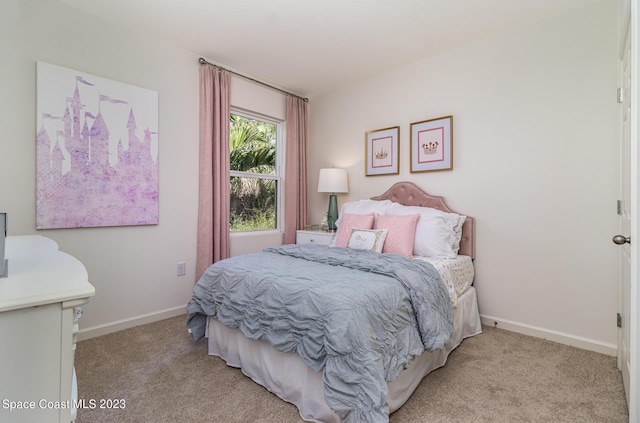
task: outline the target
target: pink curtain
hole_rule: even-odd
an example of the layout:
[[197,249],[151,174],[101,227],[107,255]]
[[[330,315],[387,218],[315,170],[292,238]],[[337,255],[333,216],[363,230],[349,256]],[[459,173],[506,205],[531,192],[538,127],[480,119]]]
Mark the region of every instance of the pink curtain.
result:
[[307,219],[307,182],[306,149],[308,136],[307,113],[307,102],[300,98],[289,96],[287,100],[286,148],[285,185],[284,235],[283,244],[295,243],[297,229],[303,229]]
[[230,102],[230,76],[228,72],[209,65],[201,65],[200,73],[200,168],[198,230],[196,271],[197,280],[211,264],[230,256],[230,199],[229,130]]

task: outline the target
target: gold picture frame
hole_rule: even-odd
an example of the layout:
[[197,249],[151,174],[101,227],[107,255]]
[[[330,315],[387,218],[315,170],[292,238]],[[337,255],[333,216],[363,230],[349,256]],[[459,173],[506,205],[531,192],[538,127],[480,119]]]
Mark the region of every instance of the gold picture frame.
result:
[[400,126],[394,126],[365,132],[365,176],[373,176],[399,174],[400,161],[399,160],[399,150]]
[[453,115],[411,123],[410,128],[410,173],[420,172],[450,170],[453,170]]

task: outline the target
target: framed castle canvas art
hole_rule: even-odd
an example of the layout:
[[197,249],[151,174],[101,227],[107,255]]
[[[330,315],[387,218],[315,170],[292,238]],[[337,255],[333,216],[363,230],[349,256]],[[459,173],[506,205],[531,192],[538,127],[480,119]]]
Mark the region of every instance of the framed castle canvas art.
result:
[[36,228],[41,229],[141,225],[157,224],[159,220],[158,165],[158,96],[157,92],[43,62],[37,62],[36,181]]
[[420,172],[446,170],[453,170],[453,116],[446,116],[444,117],[411,123],[410,128],[410,172]]
[[399,146],[400,126],[386,128],[365,132],[365,175],[369,176],[399,174]]

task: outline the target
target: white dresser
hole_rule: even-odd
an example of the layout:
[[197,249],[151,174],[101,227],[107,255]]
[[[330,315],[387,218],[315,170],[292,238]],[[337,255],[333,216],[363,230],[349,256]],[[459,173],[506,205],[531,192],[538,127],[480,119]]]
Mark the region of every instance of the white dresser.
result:
[[0,280],[0,422],[39,422],[72,422],[75,418],[77,402],[72,399],[72,388],[75,388],[73,367],[80,309],[95,293],[95,289],[88,281],[87,271],[82,263],[74,257],[59,251],[57,243],[50,239],[40,236],[13,236],[6,239],[6,257],[8,261],[8,277]]
[[330,245],[331,241],[332,241],[336,234],[335,232],[328,232],[317,230],[298,230],[296,233],[296,244],[313,244]]

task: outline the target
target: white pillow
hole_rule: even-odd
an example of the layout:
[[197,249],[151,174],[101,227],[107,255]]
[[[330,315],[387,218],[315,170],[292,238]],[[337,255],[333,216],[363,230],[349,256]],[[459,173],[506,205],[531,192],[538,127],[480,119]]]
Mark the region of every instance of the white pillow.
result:
[[415,256],[447,258],[452,258],[457,256],[462,232],[462,226],[467,217],[465,216],[441,211],[433,208],[413,206],[405,206],[398,203],[393,203],[389,209],[388,214],[406,215],[407,214],[420,214],[416,229],[413,252]]
[[369,250],[374,252],[381,253],[388,231],[387,229],[358,229],[354,228],[351,232],[351,235],[348,242],[347,248]]
[[339,217],[336,222],[336,226],[339,226],[341,220],[341,216],[345,214],[382,214],[386,214],[386,212],[393,203],[391,200],[381,200],[383,201],[365,199],[357,201],[344,203],[341,209]]

